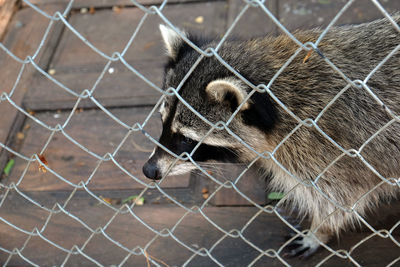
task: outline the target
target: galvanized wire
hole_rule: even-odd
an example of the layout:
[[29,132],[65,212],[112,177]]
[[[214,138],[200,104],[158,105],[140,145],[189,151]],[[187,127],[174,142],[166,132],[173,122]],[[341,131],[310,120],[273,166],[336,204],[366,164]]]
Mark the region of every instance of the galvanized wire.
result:
[[[12,53],[4,44],[0,43],[0,49],[21,66],[12,90],[0,92],[0,104],[6,102],[47,131],[49,136],[40,153],[45,153],[47,147],[54,138],[55,133],[61,134],[75,146],[97,160],[96,166],[86,180],[74,183],[41,161],[40,154],[24,155],[5,144],[0,143],[0,147],[27,163],[18,181],[8,184],[0,183],[3,194],[0,207],[4,205],[8,195],[12,192],[17,194],[48,214],[44,223],[31,229],[24,229],[0,216],[0,221],[27,236],[23,246],[9,250],[0,246],[2,252],[9,254],[5,267],[17,255],[27,263],[36,266],[46,263],[35,263],[23,254],[32,237],[37,237],[66,254],[61,266],[67,265],[71,255],[81,255],[97,266],[103,266],[100,259],[96,259],[85,253],[85,247],[97,235],[102,236],[127,253],[125,258],[114,265],[123,266],[131,256],[142,256],[158,267],[160,263],[147,256],[146,250],[158,239],[170,237],[192,254],[184,262],[183,266],[187,266],[197,257],[207,257],[219,266],[224,266],[212,253],[227,238],[240,239],[259,253],[248,266],[256,264],[264,257],[275,258],[286,266],[291,266],[283,256],[283,249],[295,238],[306,235],[308,231],[300,231],[289,222],[280,212],[278,207],[282,204],[290,193],[275,205],[261,206],[241,191],[237,184],[253,164],[260,158],[273,160],[285,172],[299,183],[291,190],[299,186],[312,187],[337,208],[331,215],[341,210],[354,213],[364,225],[370,229],[371,234],[358,242],[348,250],[335,250],[320,241],[320,245],[331,253],[317,265],[322,265],[334,256],[350,260],[356,267],[361,265],[352,256],[353,251],[362,244],[375,236],[390,239],[395,245],[400,247],[400,243],[393,235],[393,231],[400,225],[400,221],[390,229],[376,230],[356,210],[358,203],[376,188],[386,184],[400,187],[400,178],[382,176],[361,154],[364,147],[389,126],[400,120],[399,115],[395,113],[366,85],[371,76],[400,49],[400,44],[390,53],[365,77],[360,77],[356,80],[351,80],[328,58],[322,55],[318,48],[319,43],[353,2],[353,0],[347,2],[322,32],[315,42],[302,43],[282,24],[265,5],[265,0],[243,0],[244,5],[217,45],[203,50],[187,38],[162,12],[168,1],[164,0],[159,6],[144,6],[135,0],[131,0],[131,4],[143,11],[143,15],[127,43],[121,51],[113,51],[110,55],[98,48],[68,22],[67,16],[73,7],[73,0],[70,1],[65,10],[49,14],[27,0],[23,0],[25,4],[47,19],[49,23],[37,49],[33,54],[23,59]],[[267,84],[253,84],[240,74],[217,53],[242,17],[246,17],[246,13],[250,7],[259,9],[285,34],[299,47]],[[159,183],[143,181],[128,171],[117,159],[118,152],[133,132],[141,132],[151,142],[176,158],[174,165],[180,160],[189,161],[206,177],[218,186],[201,205],[188,206],[179,202],[162,187],[165,176]],[[134,42],[144,22],[151,16],[157,16],[195,50],[199,53],[199,57],[177,87],[164,90],[151,81],[125,60],[125,54]],[[270,89],[275,81],[301,51],[313,51],[319,54],[328,65],[343,78],[346,84],[315,118],[301,119],[282,102]],[[205,57],[213,57],[253,90],[227,121],[210,122],[180,96],[179,92],[186,81]],[[61,23],[95,53],[107,61],[98,77],[91,88],[76,92],[55,78],[37,64],[38,58],[55,22]],[[385,109],[392,119],[366,140],[361,147],[345,149],[319,127],[318,122],[321,117],[337,99],[352,86],[366,90],[376,102]],[[139,196],[143,196],[150,188],[156,190],[185,212],[172,228],[156,229],[148,222],[138,216],[135,209],[136,203],[130,205],[125,204],[118,208],[110,204],[88,187],[103,162],[110,162],[130,178],[144,187]],[[255,92],[267,93],[279,106],[297,121],[298,125],[271,151],[260,152],[233,133],[229,126],[241,107]],[[132,73],[162,95],[144,121],[131,124],[122,121],[96,99],[94,93],[112,62],[120,62]],[[211,128],[191,153],[184,153],[177,155],[158,142],[156,136],[152,136],[145,131],[145,127],[158,108],[165,96],[175,96],[188,108]],[[294,134],[302,127],[312,127],[342,153],[312,181],[305,181],[291,173],[275,156],[277,150]],[[52,126],[34,116],[13,100],[14,93],[28,65],[32,67],[60,89],[76,98],[75,104],[63,123]],[[199,145],[215,130],[225,130],[244,146],[256,155],[253,161],[232,181],[222,182],[211,174],[192,158]],[[348,156],[359,159],[382,180],[378,185],[367,192],[351,207],[343,206],[320,189],[317,182],[330,167],[344,156]],[[128,131],[114,150],[101,155],[96,153],[69,135],[65,130],[76,113],[79,105],[83,99],[89,100],[108,117]],[[73,189],[64,203],[56,203],[49,209],[19,189],[30,165],[37,162],[63,183],[68,184]],[[233,190],[258,210],[240,229],[224,229],[204,212],[205,208],[218,192],[226,188]],[[282,222],[298,234],[283,244],[277,249],[262,249],[247,239],[245,233],[250,225],[261,215],[266,213],[277,216]],[[181,240],[175,233],[185,218],[191,214],[198,214],[221,233],[221,237],[210,247],[195,248]],[[54,242],[44,233],[55,214],[64,214],[76,222],[90,232],[90,236],[82,246],[75,245],[68,248]],[[107,232],[110,225],[121,214],[129,215],[155,235],[145,246],[129,248],[112,238]],[[94,229],[86,222],[68,210],[67,205],[79,189],[84,190],[90,197],[103,204],[105,209],[109,209],[115,214],[102,226]],[[370,0],[391,23],[396,30],[400,32],[399,26],[377,0]],[[392,266],[400,261],[399,256],[388,265]]]

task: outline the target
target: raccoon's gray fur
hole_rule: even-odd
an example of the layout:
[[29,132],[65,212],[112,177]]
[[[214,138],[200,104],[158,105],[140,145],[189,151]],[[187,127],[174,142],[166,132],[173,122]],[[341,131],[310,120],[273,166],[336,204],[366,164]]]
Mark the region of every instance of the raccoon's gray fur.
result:
[[[400,179],[400,125],[396,121],[374,137],[376,132],[394,118],[387,113],[388,108],[396,115],[400,115],[400,53],[397,52],[367,80],[367,86],[385,105],[378,103],[364,87],[350,86],[315,122],[319,128],[302,126],[277,148],[299,123],[268,94],[255,92],[242,106],[228,127],[239,138],[259,152],[274,152],[275,161],[271,159],[259,159],[257,163],[261,171],[272,173],[271,184],[274,189],[288,193],[290,202],[304,214],[308,214],[312,219],[311,229],[318,241],[311,234],[300,242],[300,247],[290,253],[307,255],[312,254],[321,243],[325,243],[336,233],[358,222],[367,210],[375,208],[382,199],[387,199],[397,194],[400,188],[384,182],[379,176]],[[386,18],[355,26],[335,27],[329,30],[318,46],[320,53],[302,51],[271,85],[270,90],[287,108],[302,120],[310,118],[315,120],[333,98],[348,84],[339,73],[326,63],[325,56],[351,80],[364,80],[375,67],[394,49],[400,45],[400,34]],[[208,120],[214,123],[227,120],[252,90],[214,57],[203,59],[181,88],[179,95],[192,107]],[[266,84],[299,47],[286,34],[278,37],[267,37],[241,41],[227,41],[218,49],[218,54],[234,69],[255,85]],[[160,107],[163,123],[163,130],[159,143],[178,155],[185,151],[189,153],[211,128],[176,97],[167,97]],[[193,159],[197,161],[218,160],[229,158],[248,163],[258,156],[226,130],[213,130],[193,154]],[[159,26],[170,58],[165,70],[164,88],[177,87],[199,56],[177,33],[164,26]],[[176,174],[189,171],[196,167],[189,161],[179,161],[170,166],[176,159],[158,146],[142,170],[149,178],[158,179],[168,174]],[[303,43],[316,41],[322,32],[318,29],[304,31],[295,31],[294,36]],[[203,49],[216,46],[218,42],[197,39],[186,33],[186,37]],[[343,149],[359,151],[362,159],[345,155],[332,141],[340,145]],[[302,185],[294,177],[309,185],[330,165],[318,180],[315,187]],[[355,212],[345,212],[338,205],[350,210]],[[400,13],[393,17],[399,23]],[[324,132],[331,140],[319,132]],[[282,169],[277,162],[287,170]]]

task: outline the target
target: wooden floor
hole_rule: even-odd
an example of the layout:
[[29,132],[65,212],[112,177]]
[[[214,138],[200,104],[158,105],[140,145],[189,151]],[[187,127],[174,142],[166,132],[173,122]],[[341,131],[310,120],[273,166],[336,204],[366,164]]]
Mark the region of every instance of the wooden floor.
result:
[[[65,261],[67,266],[93,266],[92,258],[102,265],[147,266],[147,260],[138,247],[147,248],[148,258],[165,262],[169,266],[179,266],[188,261],[190,266],[215,266],[215,262],[208,256],[195,255],[193,251],[201,248],[212,249],[211,256],[225,266],[245,266],[255,261],[255,266],[284,266],[277,258],[262,256],[251,244],[268,253],[269,249],[278,250],[290,229],[274,214],[265,213],[255,216],[259,210],[253,204],[267,204],[264,179],[251,171],[240,180],[238,187],[252,202],[244,198],[232,189],[217,190],[217,184],[206,177],[195,174],[168,178],[160,184],[161,189],[144,189],[149,182],[140,171],[154,146],[140,131],[134,132],[120,145],[128,131],[96,106],[93,101],[83,100],[63,131],[91,152],[85,151],[61,133],[56,133],[48,144],[50,131],[22,113],[7,101],[0,102],[0,143],[27,157],[42,153],[42,148],[47,145],[43,154],[50,168],[69,181],[65,182],[51,172],[41,172],[37,163],[30,164],[4,149],[0,150],[0,169],[4,170],[11,159],[16,162],[8,174],[3,173],[1,183],[8,186],[18,184],[17,189],[1,191],[0,222],[0,263],[5,263],[10,255],[7,251],[20,252],[9,259],[8,266],[31,266],[29,262],[44,266],[60,265]],[[35,63],[66,87],[78,94],[93,87],[108,62],[81,41],[73,32],[59,21],[53,24]],[[67,21],[93,45],[108,55],[124,49],[145,13],[127,0],[76,0]],[[116,117],[128,125],[143,122],[161,95],[120,63],[112,63],[96,87],[94,98]],[[65,122],[77,101],[76,97],[41,74],[28,64],[24,71],[12,97],[12,101],[37,119],[52,127]],[[200,34],[222,36],[244,6],[243,1],[235,0],[206,1],[202,0],[170,0],[162,12],[174,25]],[[14,8],[5,5],[0,8],[0,29],[1,42],[15,55],[22,59],[34,54],[43,38],[50,21],[26,4],[20,4]],[[266,5],[288,30],[327,26],[347,0],[296,1],[288,0],[267,1]],[[149,16],[144,22],[131,46],[127,50],[124,59],[150,81],[159,86],[162,82],[164,52],[157,26],[163,21],[157,16]],[[328,245],[335,250],[353,248],[350,256],[362,266],[385,266],[400,256],[400,248],[390,239],[372,235],[372,231],[364,227],[360,230],[343,234],[340,240],[334,240]],[[250,8],[238,22],[231,34],[246,38],[268,34],[279,35],[281,30],[259,9]],[[337,25],[359,23],[382,17],[381,13],[369,0],[356,0],[338,20]],[[381,209],[379,214],[366,220],[377,229],[393,229],[393,238],[400,243],[399,225],[400,213],[397,205]],[[21,65],[0,49],[0,93],[11,91],[18,76]],[[42,10],[51,15],[66,8],[69,0],[31,0]],[[292,266],[313,266],[331,254],[328,250],[322,249],[315,256],[307,260],[284,258]],[[143,193],[144,205],[133,207],[133,214],[119,209],[125,199]],[[223,182],[227,179],[233,179],[245,167],[227,165],[217,178]],[[160,119],[153,115],[144,129],[157,139],[161,130]],[[100,162],[89,153],[102,156],[118,149],[115,159],[130,175],[110,161]],[[354,266],[350,260],[334,256],[327,260],[323,266]],[[396,0],[380,1],[389,12],[400,11],[400,2]],[[224,235],[233,229],[242,230],[250,220],[242,239]],[[202,205],[202,213],[187,213],[187,209]],[[160,4],[161,0],[142,0],[143,5]],[[9,16],[2,20],[2,7],[7,7]],[[29,239],[26,232],[41,232]],[[127,257],[129,249],[140,255]],[[79,183],[90,181],[84,190]],[[83,253],[68,255],[67,250]],[[370,238],[354,248],[365,237]],[[154,231],[164,234],[159,237]]]

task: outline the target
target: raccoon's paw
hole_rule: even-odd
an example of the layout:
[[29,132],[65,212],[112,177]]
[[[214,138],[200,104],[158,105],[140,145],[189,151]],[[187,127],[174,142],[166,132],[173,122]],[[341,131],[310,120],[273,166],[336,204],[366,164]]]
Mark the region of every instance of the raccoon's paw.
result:
[[297,257],[305,259],[309,257],[315,253],[318,249],[320,246],[320,244],[316,238],[316,237],[308,233],[304,236],[305,237],[301,236],[295,239],[288,244],[286,248],[289,251],[283,255],[285,256],[290,257]]

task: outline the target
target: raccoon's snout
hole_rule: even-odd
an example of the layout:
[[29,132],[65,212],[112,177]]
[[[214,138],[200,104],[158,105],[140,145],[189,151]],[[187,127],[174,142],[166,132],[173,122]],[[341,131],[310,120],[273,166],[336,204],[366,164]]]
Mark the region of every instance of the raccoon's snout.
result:
[[162,177],[161,172],[157,165],[153,162],[148,161],[148,162],[145,163],[142,169],[143,172],[146,177],[150,179],[157,180],[161,179]]

